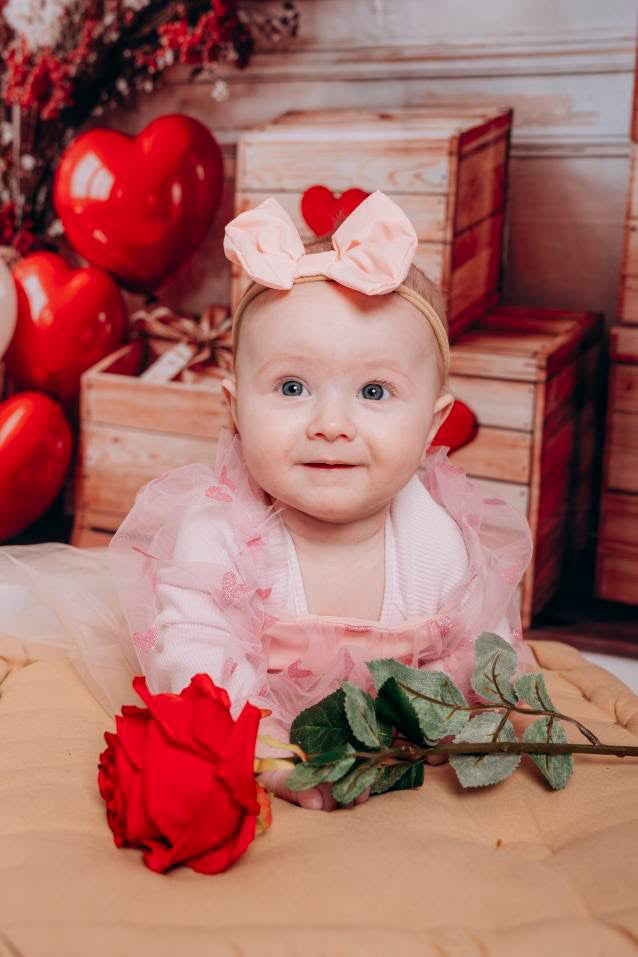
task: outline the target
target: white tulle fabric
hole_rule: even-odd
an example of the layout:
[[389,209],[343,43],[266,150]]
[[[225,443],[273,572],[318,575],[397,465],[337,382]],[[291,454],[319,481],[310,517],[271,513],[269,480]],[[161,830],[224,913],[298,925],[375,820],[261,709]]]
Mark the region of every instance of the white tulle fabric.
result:
[[524,517],[500,499],[483,497],[461,469],[448,461],[446,448],[429,449],[417,474],[393,500],[385,525],[386,577],[383,607],[378,621],[309,615],[294,545],[280,517],[281,503],[269,501],[246,469],[239,437],[224,428],[219,438],[215,465],[195,464],[173,470],[145,486],[107,549],[79,549],[60,544],[0,548],[0,636],[14,638],[23,654],[36,658],[57,652],[69,656],[107,712],[112,715],[125,703],[139,703],[130,685],[133,674],[145,673],[151,692],[178,692],[200,670],[228,689],[235,718],[247,700],[273,712],[261,728],[279,736],[287,734],[294,716],[348,681],[372,691],[366,660],[393,656],[411,666],[445,670],[467,693],[472,666],[474,641],[482,630],[495,630],[516,647],[523,670],[533,660],[522,639],[516,589],[532,555],[531,533]]

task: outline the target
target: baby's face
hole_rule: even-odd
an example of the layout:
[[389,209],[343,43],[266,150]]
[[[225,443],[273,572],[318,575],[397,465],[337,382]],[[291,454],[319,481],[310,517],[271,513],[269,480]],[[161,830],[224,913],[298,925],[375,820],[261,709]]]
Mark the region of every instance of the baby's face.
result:
[[[453,397],[441,393],[435,337],[425,317],[411,304],[398,295],[368,296],[331,281],[298,283],[289,291],[265,290],[249,305],[243,318],[236,367],[236,380],[225,380],[224,389],[239,434],[246,463],[255,481],[272,496],[294,509],[325,522],[344,523],[366,518],[385,506],[413,476]],[[318,463],[346,463],[340,467],[321,467]]]

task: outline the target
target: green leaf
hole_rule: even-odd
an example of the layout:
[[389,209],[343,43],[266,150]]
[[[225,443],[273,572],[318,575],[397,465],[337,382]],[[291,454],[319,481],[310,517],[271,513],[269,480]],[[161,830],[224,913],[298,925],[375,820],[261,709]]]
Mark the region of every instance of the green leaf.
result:
[[377,776],[371,787],[371,794],[378,794],[396,790],[419,788],[424,782],[424,764],[404,763],[401,764],[382,766],[378,768]]
[[359,764],[354,768],[344,777],[335,783],[332,788],[332,794],[336,801],[341,804],[348,804],[361,794],[365,789],[373,784],[377,776],[378,766],[373,762],[367,761]]
[[[520,754],[491,753],[482,755],[450,755],[450,762],[456,773],[462,787],[474,787],[494,784],[507,778],[519,765],[521,758]],[[492,711],[486,711],[473,718],[461,733],[454,738],[454,743],[469,742],[486,742],[495,740],[508,741],[517,741],[513,726],[508,719],[498,732],[503,717]]]
[[319,754],[347,743],[351,735],[351,729],[345,710],[345,692],[340,688],[316,704],[302,711],[293,721],[290,731],[290,741],[300,746],[307,755]]
[[372,697],[356,686],[348,682],[343,682],[342,687],[345,693],[345,709],[348,720],[355,737],[364,744],[374,748],[381,748],[381,743],[376,715]]
[[[571,754],[560,755],[530,754],[531,759],[538,767],[553,789],[561,789],[566,786],[573,772],[573,758]],[[523,735],[523,741],[530,742],[567,743],[568,738],[564,728],[558,720],[547,717],[543,717],[529,724]]]
[[517,656],[513,647],[496,634],[484,631],[475,642],[475,666],[471,680],[472,688],[487,702],[501,704],[514,704],[516,700],[516,695],[512,681],[517,665]]
[[375,711],[379,720],[392,726],[402,733],[409,741],[419,744],[424,744],[423,736],[418,717],[407,695],[399,686],[394,677],[389,677],[381,687],[375,700]]
[[519,698],[535,709],[551,710],[555,712],[555,708],[547,691],[544,681],[543,675],[539,673],[534,673],[521,676],[515,683],[515,691]]
[[382,720],[376,710],[376,705],[375,708],[375,713],[377,720],[377,724],[379,737],[382,748],[386,748],[391,746],[393,739],[392,725]]
[[349,743],[325,752],[312,759],[297,765],[287,779],[286,785],[290,790],[297,791],[304,790],[313,787],[322,782],[331,782],[336,781],[345,775],[356,761],[355,750]]
[[[467,724],[469,717],[466,700],[449,676],[442,672],[410,668],[392,659],[383,659],[367,663],[372,674],[375,684],[383,679],[384,684],[391,676],[396,682],[407,687],[399,688],[411,706],[411,711],[416,715],[423,738],[427,743],[433,743],[446,736],[457,733]],[[404,698],[398,698],[396,705],[407,711]],[[418,741],[418,737],[414,736],[409,740]]]

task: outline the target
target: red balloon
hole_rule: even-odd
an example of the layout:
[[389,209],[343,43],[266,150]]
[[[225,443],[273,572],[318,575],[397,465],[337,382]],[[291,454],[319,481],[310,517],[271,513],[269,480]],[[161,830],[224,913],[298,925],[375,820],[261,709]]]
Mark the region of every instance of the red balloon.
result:
[[54,203],[69,240],[76,250],[90,262],[111,272],[132,289],[153,289],[188,259],[205,237],[221,201],[223,178],[223,164],[220,146],[205,126],[189,116],[168,115],[154,120],[135,137],[104,129],[96,129],[81,135],[71,143],[63,154],[54,182]]
[[15,333],[5,359],[9,373],[20,388],[35,388],[65,401],[72,399],[78,392],[81,373],[115,349],[123,340],[127,318],[126,307],[120,292],[115,283],[107,273],[95,268],[72,269],[57,254],[41,252],[26,257],[16,264],[14,274],[18,299],[18,316]]
[[63,484],[70,462],[72,443],[72,432],[59,405],[49,397],[37,392],[22,392],[0,404],[0,541],[5,541],[19,534],[46,511],[55,499]]
[[454,451],[470,443],[475,437],[478,431],[478,422],[473,412],[467,405],[457,398],[453,403],[450,413],[437,432],[431,444],[437,446],[447,446]]

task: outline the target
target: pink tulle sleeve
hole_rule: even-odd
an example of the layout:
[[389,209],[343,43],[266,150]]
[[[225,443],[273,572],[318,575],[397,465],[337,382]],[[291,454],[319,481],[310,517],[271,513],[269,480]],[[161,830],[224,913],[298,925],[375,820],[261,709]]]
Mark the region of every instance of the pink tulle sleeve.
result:
[[271,513],[255,499],[244,496],[241,514],[228,506],[240,477],[224,473],[230,486],[223,488],[212,468],[201,463],[174,470],[144,486],[109,547],[110,563],[123,613],[128,625],[128,638],[152,692],[179,692],[199,671],[207,674],[230,694],[232,716],[237,718],[247,700],[259,707],[269,707],[266,657],[260,637],[265,613],[262,574],[254,549],[245,547],[251,536],[258,533]]

